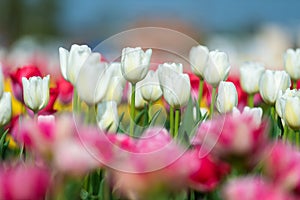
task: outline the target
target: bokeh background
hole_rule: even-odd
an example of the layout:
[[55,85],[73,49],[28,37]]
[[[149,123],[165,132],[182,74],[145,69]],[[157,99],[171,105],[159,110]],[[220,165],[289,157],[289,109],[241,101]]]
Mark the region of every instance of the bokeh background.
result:
[[[187,0],[183,1],[177,0],[153,0],[149,1],[131,0],[122,1],[112,0],[102,1],[90,0],[0,0],[0,58],[5,56],[12,66],[17,66],[26,64],[34,54],[45,55],[48,59],[49,64],[57,65],[58,47],[62,46],[69,48],[72,43],[88,44],[92,47],[113,35],[132,28],[150,26],[169,28],[183,33],[212,49],[218,49],[228,52],[233,66],[237,66],[246,61],[257,61],[265,63],[266,67],[273,68],[282,68],[282,54],[288,48],[295,48],[300,46],[300,0],[253,0],[249,1],[231,0]],[[184,48],[184,44],[170,39],[179,48]],[[147,36],[141,36],[135,40],[148,40]]]

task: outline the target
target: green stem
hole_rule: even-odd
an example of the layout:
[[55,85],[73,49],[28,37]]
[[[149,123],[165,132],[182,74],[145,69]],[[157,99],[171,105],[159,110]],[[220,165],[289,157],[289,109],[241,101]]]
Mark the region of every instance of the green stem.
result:
[[248,94],[247,103],[250,108],[253,108],[254,106],[254,94]]
[[74,112],[78,113],[80,109],[79,108],[80,105],[79,98],[78,94],[76,89],[74,87],[73,96],[73,108]]
[[214,107],[216,95],[216,88],[213,87],[212,92],[211,98],[210,113],[210,118],[212,118],[214,110]]
[[151,122],[152,119],[151,112],[153,102],[150,101],[148,104],[148,122]]
[[199,77],[199,82],[198,97],[198,105],[201,106],[201,103],[203,92],[204,81],[200,78]]
[[174,138],[176,139],[177,138],[178,132],[180,121],[180,109],[176,109],[175,112],[175,125]]
[[86,120],[88,125],[89,124],[95,124],[96,122],[96,110],[94,105],[88,105],[88,110]]
[[283,138],[282,138],[284,143],[286,143],[288,139],[288,128],[286,124],[284,127],[284,128],[283,132],[284,130],[283,134]]
[[170,107],[170,132],[173,137],[174,135],[174,109],[171,105]]
[[293,80],[293,89],[297,89],[297,80]]
[[294,132],[296,139],[296,145],[299,149],[300,145],[300,134],[299,136],[300,132],[296,131],[294,131]]
[[132,91],[131,98],[130,113],[130,136],[133,136],[134,132],[135,118],[135,94],[136,84],[132,84]]

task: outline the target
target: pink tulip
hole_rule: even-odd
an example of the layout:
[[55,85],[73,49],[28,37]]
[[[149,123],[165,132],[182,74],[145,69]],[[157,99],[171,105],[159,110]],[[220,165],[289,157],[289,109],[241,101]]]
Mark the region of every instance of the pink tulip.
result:
[[40,168],[33,166],[25,166],[21,165],[16,167],[7,169],[0,169],[0,199],[11,200],[20,199],[33,200],[44,199],[46,192],[50,185],[50,173],[46,169]]
[[156,197],[156,195],[165,195],[174,192],[182,191],[188,187],[188,178],[191,173],[195,171],[197,166],[188,164],[191,157],[184,154],[185,150],[180,146],[174,142],[169,134],[165,129],[159,128],[152,128],[145,131],[141,138],[137,139],[136,142],[135,149],[131,152],[124,153],[120,152],[117,157],[117,165],[108,170],[113,184],[117,192],[132,199],[152,199]]
[[195,171],[191,171],[191,173],[189,179],[189,184],[193,189],[204,192],[211,191],[216,188],[219,183],[224,176],[228,174],[230,170],[230,166],[227,164],[216,159],[211,155],[210,154],[203,157],[200,157],[199,150],[201,149],[198,147],[185,153],[187,156],[191,156],[189,158],[189,165],[192,165],[197,166]]
[[219,116],[209,121],[202,123],[197,132],[195,137],[192,142],[194,144],[198,144],[202,145],[200,152],[200,155],[204,156],[210,152],[215,155],[219,157],[224,158],[227,160],[232,160],[232,158],[239,158],[239,163],[254,164],[257,162],[257,157],[264,147],[267,141],[267,126],[266,122],[261,123],[258,127],[251,115],[243,115],[237,116],[230,114],[226,114],[228,115]]
[[224,200],[241,200],[239,199],[246,200],[290,200],[294,199],[281,191],[276,189],[273,185],[265,180],[261,177],[241,177],[243,178],[238,178],[231,180],[227,183],[223,189],[223,194]]
[[263,159],[263,171],[266,176],[274,182],[274,184],[285,191],[294,193],[300,197],[300,152],[295,148],[287,144],[281,142],[277,142],[277,143],[270,145],[265,152]]

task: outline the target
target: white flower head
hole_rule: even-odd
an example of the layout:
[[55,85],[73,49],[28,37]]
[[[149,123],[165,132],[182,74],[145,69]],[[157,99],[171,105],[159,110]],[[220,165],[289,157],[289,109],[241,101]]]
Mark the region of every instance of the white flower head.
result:
[[61,72],[63,76],[66,80],[70,82],[74,85],[76,84],[77,78],[79,74],[82,67],[86,60],[92,52],[90,48],[86,45],[81,45],[73,44],[71,47],[70,51],[67,50],[61,47],[59,49],[60,66]]
[[133,84],[135,84],[145,78],[146,75],[148,71],[150,65],[150,61],[152,53],[152,49],[148,49],[144,52],[140,47],[133,48],[127,47],[122,50],[121,65],[122,73],[125,79]]
[[204,70],[207,64],[208,59],[209,55],[209,51],[207,47],[205,46],[199,45],[191,48],[189,55],[189,58],[191,66],[192,71],[195,75],[199,77],[203,77],[204,73]]
[[206,81],[208,83],[214,87],[215,89],[221,81],[225,81],[227,79],[231,67],[229,61],[228,56],[225,52],[221,52],[217,50],[216,51],[212,51],[209,53],[209,57],[207,63],[207,65],[204,70],[204,78]]
[[24,77],[22,78],[23,90],[23,96],[25,105],[29,108],[35,112],[37,112],[44,108],[48,103],[49,99],[49,89],[50,75],[48,75],[43,78],[36,76],[31,77],[28,79]]

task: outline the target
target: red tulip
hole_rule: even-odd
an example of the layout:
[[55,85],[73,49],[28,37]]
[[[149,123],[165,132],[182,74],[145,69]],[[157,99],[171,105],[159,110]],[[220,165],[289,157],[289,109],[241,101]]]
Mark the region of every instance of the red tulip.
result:
[[10,75],[12,82],[12,86],[14,95],[16,98],[18,100],[22,102],[23,102],[23,92],[22,81],[22,77],[26,77],[28,79],[33,76],[42,76],[41,72],[40,72],[39,68],[33,65],[28,65],[30,66],[23,66],[22,68],[18,68],[14,73],[10,74]]
[[73,85],[67,81],[62,77],[60,77],[56,82],[57,87],[59,94],[58,92],[58,97],[61,102],[65,104],[67,104],[71,102],[73,95]]

